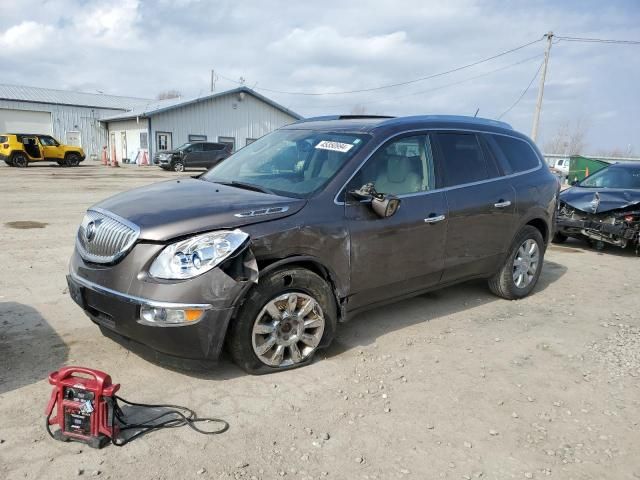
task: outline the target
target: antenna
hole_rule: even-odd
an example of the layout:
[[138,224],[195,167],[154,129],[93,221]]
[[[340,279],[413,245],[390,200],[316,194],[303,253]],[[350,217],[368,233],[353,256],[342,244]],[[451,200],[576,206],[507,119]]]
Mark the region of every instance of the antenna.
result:
[[474,115],[474,118],[477,117],[477,116],[479,112],[480,108],[478,107]]

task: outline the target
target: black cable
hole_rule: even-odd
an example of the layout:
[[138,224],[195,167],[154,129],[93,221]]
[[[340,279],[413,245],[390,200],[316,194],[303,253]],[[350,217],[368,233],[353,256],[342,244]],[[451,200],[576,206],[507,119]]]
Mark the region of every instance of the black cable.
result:
[[521,100],[525,95],[532,85],[537,77],[544,63],[544,60],[539,66],[535,73],[535,74],[528,85],[518,98],[510,107],[497,117],[497,120],[499,120],[516,106]]
[[[349,94],[367,92],[407,85],[446,75],[452,73],[481,64],[522,49],[541,41],[544,37],[541,38],[477,61],[458,67],[442,72],[406,81],[374,87],[363,89],[346,91],[330,92],[296,92],[265,88],[266,87],[255,87],[256,90],[282,94],[312,96],[335,95]],[[221,78],[243,86],[244,82],[237,81],[224,76],[218,73]]]
[[554,38],[564,41],[574,42],[597,43],[620,44],[640,45],[640,41],[633,40],[611,39],[588,38],[586,37],[578,37],[562,36],[554,35]]
[[[116,418],[120,424],[120,431],[139,429],[140,431],[125,439],[120,439],[112,438],[113,445],[119,446],[123,446],[135,439],[154,431],[166,428],[174,428],[183,426],[187,426],[200,434],[210,435],[221,434],[227,431],[231,427],[225,420],[214,418],[199,418],[193,410],[183,406],[168,404],[146,404],[131,402],[119,396],[114,396],[112,426],[115,426]],[[166,408],[171,409],[148,419],[141,423],[128,423],[117,401],[136,407],[147,408]],[[197,422],[214,422],[222,424],[222,427],[217,430],[210,431],[201,429],[196,426]],[[161,422],[157,421],[168,416],[174,416]]]

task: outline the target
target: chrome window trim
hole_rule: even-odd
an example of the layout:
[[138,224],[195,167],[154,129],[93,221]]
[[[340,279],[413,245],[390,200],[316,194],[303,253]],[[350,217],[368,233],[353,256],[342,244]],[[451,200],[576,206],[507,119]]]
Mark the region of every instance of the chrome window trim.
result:
[[[364,165],[383,145],[397,137],[413,133],[417,134],[421,133],[427,135],[431,132],[439,132],[443,131],[454,132],[461,132],[481,134],[498,135],[504,136],[521,141],[531,148],[538,160],[538,166],[524,171],[519,172],[469,183],[435,189],[431,190],[399,195],[395,195],[399,198],[405,198],[436,193],[463,188],[515,177],[534,172],[542,168],[543,164],[537,152],[533,148],[530,143],[525,140],[506,133],[490,132],[482,130],[455,128],[439,128],[417,129],[408,130],[392,134],[379,143],[378,147],[368,155],[362,161],[347,180],[338,191],[334,198],[334,204],[339,205],[345,205],[346,202],[337,200],[340,194]],[[428,146],[431,148],[431,141]],[[363,200],[362,202],[367,202],[367,200]]]
[[214,307],[210,304],[197,304],[166,302],[158,301],[130,295],[99,285],[83,278],[72,272],[70,272],[71,279],[80,285],[97,293],[112,297],[118,299],[127,303],[154,308],[179,309],[196,309],[209,310]]

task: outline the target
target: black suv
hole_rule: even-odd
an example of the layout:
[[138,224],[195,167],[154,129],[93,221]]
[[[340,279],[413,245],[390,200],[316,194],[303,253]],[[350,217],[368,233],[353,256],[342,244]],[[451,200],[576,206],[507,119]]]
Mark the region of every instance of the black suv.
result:
[[154,163],[167,170],[170,169],[174,171],[181,172],[188,168],[210,168],[216,165],[221,161],[231,155],[231,146],[228,144],[208,142],[194,142],[190,143],[186,143],[174,150],[158,152],[154,158]]
[[107,336],[132,339],[165,354],[198,359],[216,359],[225,342],[234,360],[250,373],[262,373],[308,364],[317,350],[331,344],[338,324],[366,309],[474,278],[486,278],[493,293],[509,300],[529,295],[539,278],[555,212],[559,186],[533,141],[501,122],[467,117],[420,116],[399,118],[331,117],[301,121],[280,129],[247,146],[200,177],[168,181],[114,196],[89,209],[79,228],[68,279],[71,295]]

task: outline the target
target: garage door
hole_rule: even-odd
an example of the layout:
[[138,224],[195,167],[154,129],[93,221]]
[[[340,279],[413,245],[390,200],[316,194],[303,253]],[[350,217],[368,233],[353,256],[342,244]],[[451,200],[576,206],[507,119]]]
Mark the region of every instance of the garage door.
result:
[[0,133],[23,133],[52,134],[51,121],[51,112],[43,112],[9,109],[0,109]]

